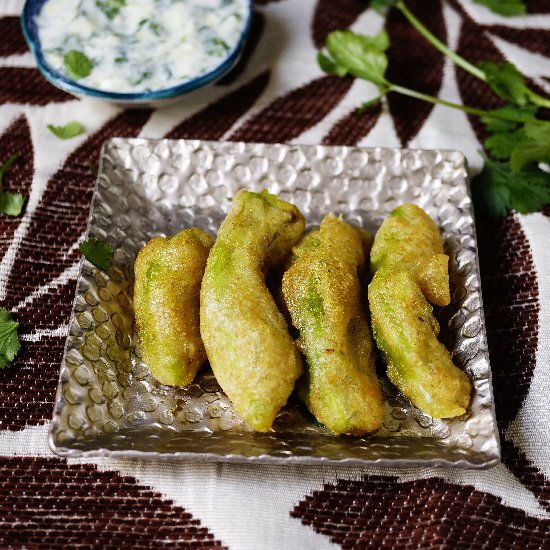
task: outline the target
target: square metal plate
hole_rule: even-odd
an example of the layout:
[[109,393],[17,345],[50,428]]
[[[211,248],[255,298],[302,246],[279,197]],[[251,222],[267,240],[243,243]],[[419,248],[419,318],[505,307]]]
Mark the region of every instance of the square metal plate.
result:
[[[111,242],[115,251],[114,266],[107,274],[82,261],[50,433],[50,447],[62,456],[120,456],[242,462],[404,466],[438,465],[480,469],[498,463],[500,456],[480,288],[476,239],[464,157],[459,152],[449,151],[212,142],[189,140],[116,139],[105,143],[89,224],[89,236]],[[382,429],[368,437],[333,436],[315,421],[294,395],[278,416],[272,432],[255,434],[241,422],[207,366],[200,371],[194,383],[182,390],[157,384],[140,358],[132,307],[133,265],[137,252],[152,236],[173,233],[188,226],[199,226],[214,235],[236,192],[242,187],[252,190],[266,189],[299,206],[310,226],[317,225],[329,211],[373,232],[394,207],[404,202],[413,202],[424,208],[441,228],[450,262],[452,304],[438,313],[445,345],[451,350],[454,362],[472,379],[474,390],[468,413],[452,420],[434,420],[411,405],[387,380],[382,379],[385,419]]]

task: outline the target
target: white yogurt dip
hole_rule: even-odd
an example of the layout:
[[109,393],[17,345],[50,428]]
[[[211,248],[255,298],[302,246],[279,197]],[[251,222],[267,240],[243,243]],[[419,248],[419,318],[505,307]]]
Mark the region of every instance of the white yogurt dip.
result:
[[[245,25],[248,9],[248,0],[47,0],[36,20],[41,44],[45,59],[50,67],[89,87],[105,91],[127,93],[161,90],[205,74],[219,65],[236,46]],[[66,56],[70,52],[80,52],[92,63],[88,76],[74,77],[67,68]]]

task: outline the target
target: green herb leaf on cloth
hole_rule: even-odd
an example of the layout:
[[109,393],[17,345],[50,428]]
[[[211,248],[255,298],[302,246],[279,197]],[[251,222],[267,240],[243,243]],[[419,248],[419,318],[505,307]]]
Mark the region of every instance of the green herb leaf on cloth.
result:
[[17,332],[19,326],[19,322],[15,321],[12,316],[11,312],[4,308],[0,308],[0,369],[3,369],[9,366],[14,360],[20,349],[20,344]]
[[69,139],[75,137],[84,133],[85,129],[78,121],[72,121],[63,126],[57,126],[49,124],[47,126],[50,131],[55,135],[61,139]]
[[90,238],[80,244],[79,249],[86,259],[95,266],[101,269],[106,270],[110,269],[112,265],[114,252],[112,246],[108,243],[94,238]]
[[504,216],[508,210],[513,209],[523,214],[537,211],[550,202],[550,174],[536,168],[513,173],[509,163],[496,162],[486,159],[482,171],[473,179],[472,188],[474,199],[484,210],[494,217]]
[[387,32],[381,32],[373,37],[357,34],[351,31],[334,31],[329,34],[326,41],[326,47],[340,76],[348,73],[356,77],[370,81],[380,87],[385,87],[387,83],[385,77],[388,61],[385,51],[389,46],[389,38]]
[[526,124],[524,130],[526,138],[515,147],[511,154],[510,161],[511,168],[513,172],[517,172],[521,170],[526,166],[541,163],[550,163],[550,123],[535,123],[531,122]]
[[4,174],[9,168],[20,156],[20,154],[13,154],[0,168],[0,212],[12,216],[18,216],[21,214],[26,199],[21,193],[4,191],[2,181]]
[[525,78],[519,70],[511,63],[505,62],[500,65],[490,61],[480,63],[480,68],[486,76],[487,82],[494,92],[502,98],[512,104],[522,106],[526,104],[528,99],[528,89],[525,83]]

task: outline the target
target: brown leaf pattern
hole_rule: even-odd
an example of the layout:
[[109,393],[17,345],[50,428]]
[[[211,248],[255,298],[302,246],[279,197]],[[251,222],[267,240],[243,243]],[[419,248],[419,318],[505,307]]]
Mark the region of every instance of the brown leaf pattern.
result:
[[489,32],[507,41],[520,46],[528,50],[545,56],[550,57],[550,30],[544,29],[525,29],[503,26],[505,25],[493,25],[484,27]]
[[116,136],[136,136],[150,116],[150,111],[125,111],[108,122],[90,137],[68,157],[63,167],[51,177],[43,194],[41,202],[33,214],[27,235],[23,238],[7,284],[8,291],[7,304],[11,307],[46,281],[56,278],[62,271],[73,263],[80,253],[76,250],[72,253],[67,253],[86,227],[91,197],[95,182],[95,176],[90,168],[98,165],[100,147],[106,139]]
[[401,483],[390,477],[367,476],[364,481],[339,480],[334,484],[326,484],[322,490],[314,492],[296,505],[291,514],[316,531],[330,537],[331,541],[345,548],[390,548],[394,549],[435,548],[449,549],[462,548],[474,549],[491,548],[523,548],[528,537],[530,548],[541,548],[546,545],[550,521],[533,519],[520,510],[503,505],[499,498],[468,486],[453,485],[436,478]]
[[334,124],[334,125],[323,139],[322,143],[326,145],[355,145],[365,136],[369,133],[376,123],[382,111],[381,104],[379,103],[369,107],[363,111],[356,108],[351,111]]
[[316,48],[322,48],[325,42],[326,37],[330,32],[348,28],[368,6],[368,0],[340,0],[338,3],[331,0],[318,0],[317,3],[312,24],[312,36],[313,42]]
[[317,79],[276,99],[246,122],[231,135],[229,139],[235,141],[252,141],[268,143],[286,142],[291,140],[303,133],[325,117],[341,100],[348,91],[353,81],[350,77],[342,79],[331,76],[325,76]]
[[[29,426],[43,424],[50,420],[59,376],[59,369],[65,342],[65,337],[57,337],[43,336],[39,342],[22,342],[21,350],[12,367],[8,369],[0,370],[0,430],[20,431]],[[32,324],[25,324],[20,327],[25,332],[32,328]],[[62,309],[66,316],[67,307]]]
[[[0,545],[4,548],[91,548],[118,549],[125,547],[136,549],[180,548],[202,550],[223,548],[222,544],[186,510],[163,498],[159,493],[139,485],[134,478],[122,476],[115,472],[101,472],[92,465],[68,465],[65,460],[54,458],[15,458],[0,458]],[[17,484],[12,484],[15,477]]]
[[49,103],[53,103],[64,102],[75,98],[50,84],[42,77],[37,69],[16,67],[0,67],[0,105],[8,103],[18,104],[45,105]]
[[2,41],[0,43],[0,57],[6,57],[18,54],[22,54],[28,51],[28,49],[21,30],[20,18],[16,16],[6,16],[0,18],[0,37],[2,37]]
[[[22,193],[28,200],[34,169],[32,142],[28,122],[24,115],[17,118],[0,137],[0,164],[4,163],[7,159],[16,154],[20,155],[17,160],[4,175],[2,179],[2,185],[5,190]],[[15,230],[20,222],[20,218],[0,215],[0,259],[10,243]]]
[[270,73],[265,71],[246,84],[201,110],[172,129],[166,136],[167,138],[178,139],[189,138],[211,140],[220,139],[257,100],[268,84]]
[[[390,37],[390,47],[387,53],[389,62],[387,75],[388,81],[431,95],[438,95],[442,80],[444,60],[442,55],[423,39],[398,10],[391,10],[386,21],[386,29]],[[398,94],[388,94],[389,108],[394,121],[396,132],[403,146],[407,145],[420,130],[433,108],[431,104]],[[406,3],[414,13],[422,13],[421,21],[441,40],[446,41],[445,25],[443,19],[441,1],[430,1],[428,10],[422,0],[411,0]]]

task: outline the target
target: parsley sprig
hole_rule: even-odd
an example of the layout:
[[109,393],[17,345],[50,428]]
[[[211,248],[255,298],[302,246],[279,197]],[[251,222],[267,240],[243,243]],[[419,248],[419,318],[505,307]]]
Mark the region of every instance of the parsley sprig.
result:
[[0,212],[12,216],[19,216],[22,212],[25,201],[25,198],[21,193],[4,191],[3,188],[2,180],[5,173],[10,167],[20,156],[20,153],[12,155],[6,162],[0,166]]
[[4,308],[0,308],[0,369],[3,369],[9,366],[14,360],[20,349],[20,344],[17,332],[19,326],[19,322],[15,321],[12,316],[11,312]]
[[504,108],[489,110],[480,109],[452,102],[405,87],[389,81],[386,77],[388,62],[386,51],[389,46],[389,37],[384,31],[374,36],[361,35],[348,30],[331,32],[327,37],[325,45],[327,51],[318,53],[318,63],[325,72],[342,77],[348,74],[369,81],[377,86],[379,95],[365,103],[361,109],[383,100],[388,93],[398,93],[434,104],[450,107],[481,118],[490,134],[484,145],[493,158],[486,158],[482,172],[474,180],[473,192],[479,206],[493,216],[502,216],[511,208],[523,213],[537,211],[550,202],[550,173],[540,167],[550,161],[550,123],[535,117],[540,108],[550,108],[550,99],[541,96],[527,86],[525,78],[515,66],[508,62],[500,64],[485,62],[476,67],[449,48],[429,31],[410,11],[403,0],[373,0],[370,5],[381,11],[393,6],[401,11],[414,28],[435,47],[459,66],[487,84],[496,94],[508,103]]

